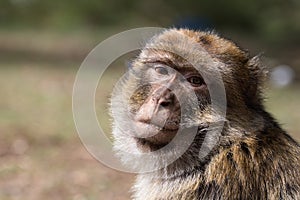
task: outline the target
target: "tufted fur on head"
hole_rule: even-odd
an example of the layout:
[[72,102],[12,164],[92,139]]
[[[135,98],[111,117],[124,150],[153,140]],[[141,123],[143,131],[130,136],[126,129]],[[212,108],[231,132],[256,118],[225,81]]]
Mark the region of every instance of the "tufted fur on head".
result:
[[[184,29],[170,29],[153,37],[145,46],[138,57],[133,62],[133,71],[138,70],[143,67],[143,61],[158,61],[169,62],[176,68],[193,65],[204,77],[209,77],[204,81],[208,84],[224,84],[227,102],[225,119],[218,115],[218,111],[206,108],[187,116],[191,125],[199,127],[198,132],[193,142],[185,153],[172,164],[154,172],[139,174],[133,189],[133,198],[146,200],[163,199],[278,199],[300,199],[300,147],[278,124],[269,113],[265,111],[263,104],[262,88],[267,72],[265,68],[261,63],[259,56],[250,57],[248,53],[240,48],[234,43],[211,32],[201,32]],[[137,144],[125,132],[131,132],[130,127],[120,128],[115,125],[113,131],[115,139],[115,149],[138,153]],[[134,112],[144,101],[148,91],[146,87],[142,87],[135,92],[135,96],[125,104]],[[137,86],[141,80],[132,78],[132,74],[124,83],[121,90],[112,98],[116,100],[128,95],[128,91],[136,90]],[[204,136],[208,137],[210,141],[218,142],[205,158],[200,159],[199,155]],[[226,122],[219,137],[207,135],[207,127],[222,120]],[[121,112],[118,116],[113,115],[115,121],[119,122],[126,120]],[[131,159],[121,154],[123,161],[130,165]],[[221,80],[215,80],[216,74],[220,74]],[[115,112],[122,108],[115,107]]]

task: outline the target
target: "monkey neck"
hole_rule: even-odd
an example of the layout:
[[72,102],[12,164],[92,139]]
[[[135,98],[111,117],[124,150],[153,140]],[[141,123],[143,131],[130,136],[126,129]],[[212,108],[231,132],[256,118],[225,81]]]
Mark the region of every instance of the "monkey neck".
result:
[[198,173],[195,173],[195,171],[186,172],[186,175],[183,175],[171,178],[172,177],[168,177],[168,179],[163,179],[159,176],[162,174],[157,172],[146,174],[139,174],[136,180],[136,183],[133,188],[134,194],[134,199],[138,200],[142,200],[173,199],[196,199],[197,193],[199,186],[200,182],[199,182],[202,178],[202,174]]
[[[184,154],[175,161],[169,165],[163,168],[152,173],[154,179],[158,179],[162,181],[171,181],[180,178],[180,179],[186,177],[191,176],[196,173],[201,174],[205,171],[207,163],[208,163],[213,155],[215,155],[218,150],[219,146],[217,143],[203,159],[199,156],[201,152],[201,147],[205,136],[207,132],[207,127],[198,128],[198,132],[195,137],[192,143],[189,147]],[[218,140],[218,138],[211,138],[208,140]]]
[[[203,174],[207,168],[208,163],[210,162],[212,158],[223,150],[223,149],[230,148],[235,145],[239,145],[246,138],[255,138],[259,135],[268,131],[266,126],[265,121],[270,122],[274,122],[274,127],[277,123],[272,121],[272,120],[270,115],[262,109],[260,112],[252,112],[250,109],[245,112],[245,115],[241,116],[236,116],[230,113],[237,113],[229,111],[228,116],[221,133],[212,134],[208,131],[209,127],[205,126],[198,127],[198,132],[195,137],[193,142],[184,154],[179,158],[175,161],[169,165],[153,173],[153,177],[155,177],[163,181],[172,180],[179,178],[183,178],[197,173]],[[216,142],[204,158],[200,158],[201,151],[204,141],[204,137],[206,137],[206,143],[212,141]],[[251,126],[254,122],[255,126]]]

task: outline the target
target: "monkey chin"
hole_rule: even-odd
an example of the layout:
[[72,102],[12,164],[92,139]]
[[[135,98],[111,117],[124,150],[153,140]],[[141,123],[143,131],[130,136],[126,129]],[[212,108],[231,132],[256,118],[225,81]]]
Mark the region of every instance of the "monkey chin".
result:
[[135,140],[137,144],[138,149],[142,152],[146,153],[147,152],[152,152],[160,149],[169,144],[176,135],[178,130],[179,130],[179,127],[174,125],[170,126],[166,126],[162,128],[155,125],[141,122],[136,122],[135,127],[139,134],[138,137],[134,137]]

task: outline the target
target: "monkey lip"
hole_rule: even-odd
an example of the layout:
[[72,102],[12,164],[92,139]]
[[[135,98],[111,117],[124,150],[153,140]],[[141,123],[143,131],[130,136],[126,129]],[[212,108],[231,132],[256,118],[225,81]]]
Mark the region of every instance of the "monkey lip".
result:
[[173,117],[166,120],[161,120],[159,116],[158,119],[153,118],[153,120],[146,119],[140,119],[136,120],[137,123],[142,124],[145,126],[151,126],[155,127],[160,130],[163,131],[177,131],[179,129],[180,119],[177,119],[177,117]]
[[136,128],[140,131],[136,132],[139,133],[134,137],[139,141],[145,141],[148,145],[152,144],[153,145],[165,145],[169,143],[175,136],[179,130],[179,126],[175,122],[171,123],[169,122],[164,125],[168,125],[167,126],[161,127],[151,123],[139,122],[138,120],[136,123]]
[[146,126],[150,128],[152,127],[157,130],[161,132],[172,132],[176,131],[177,132],[179,128],[179,123],[178,123],[174,121],[169,121],[165,122],[164,126],[161,126],[155,123],[149,123],[141,121],[137,122],[140,123],[142,125]]

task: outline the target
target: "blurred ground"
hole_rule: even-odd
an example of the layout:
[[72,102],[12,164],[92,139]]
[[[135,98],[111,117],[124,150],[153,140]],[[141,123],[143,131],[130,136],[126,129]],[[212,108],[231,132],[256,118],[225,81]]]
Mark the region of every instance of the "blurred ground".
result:
[[0,107],[1,111],[0,116],[0,200],[13,199],[129,199],[128,191],[132,179],[132,175],[121,173],[105,167],[90,156],[81,143],[74,128],[71,106],[71,95],[77,67],[70,68],[56,64],[54,67],[44,63],[21,62],[23,63],[0,63],[0,86],[1,90]]
[[[29,200],[72,199],[76,200],[87,199],[129,199],[128,191],[133,181],[133,175],[115,171],[104,166],[90,156],[81,143],[74,127],[71,104],[73,82],[81,60],[85,53],[68,54],[67,50],[77,47],[58,42],[61,46],[55,47],[51,41],[45,48],[52,59],[46,60],[48,54],[38,50],[40,45],[25,47],[31,43],[26,39],[19,42],[26,48],[32,49],[29,56],[21,59],[9,59],[7,48],[12,48],[13,44],[7,42],[13,36],[0,37],[1,42],[0,48],[2,56],[0,60],[0,154],[0,200],[16,199]],[[300,142],[300,117],[299,108],[300,91],[298,85],[293,85],[286,88],[277,89],[269,87],[266,100],[267,108],[292,135]],[[106,103],[111,90],[108,89],[96,95],[101,105],[98,109],[98,118],[105,121],[104,125],[106,131],[110,131],[106,113],[107,109]],[[115,75],[114,71],[110,71],[106,76],[107,85],[112,85]],[[63,62],[60,57],[54,54],[62,55],[58,52],[66,53],[65,57],[71,59]],[[77,44],[70,40],[72,45]],[[23,54],[20,50],[18,55]],[[86,49],[91,45],[87,44]],[[15,58],[16,54],[10,57]],[[31,56],[31,54],[40,56]]]

